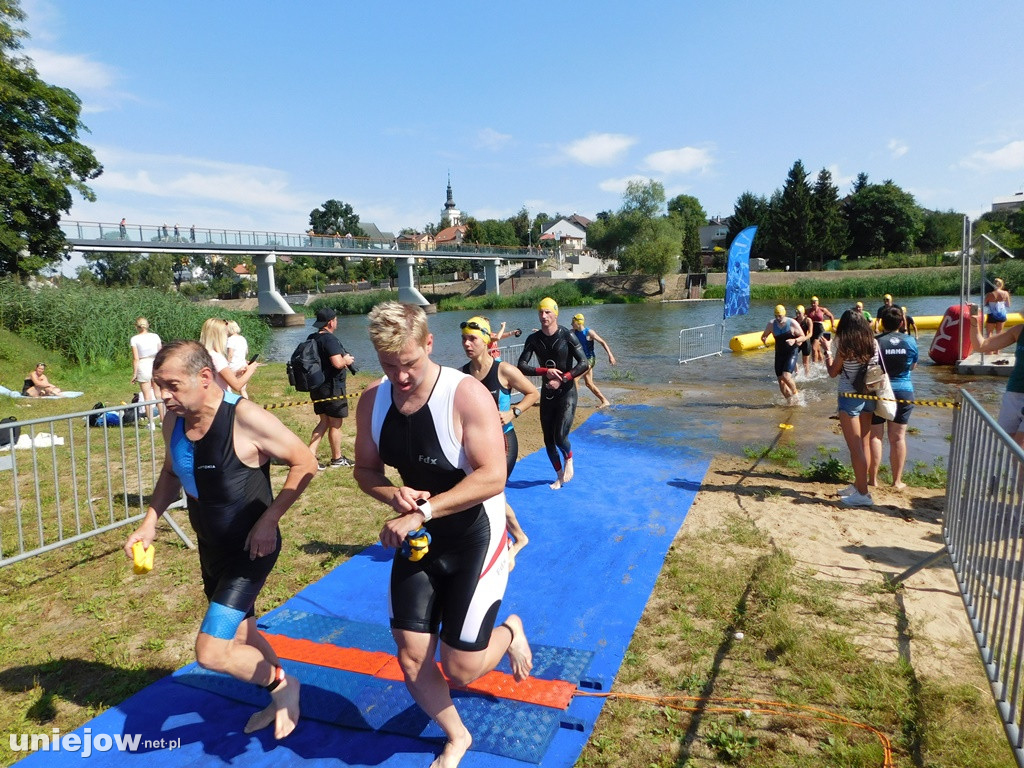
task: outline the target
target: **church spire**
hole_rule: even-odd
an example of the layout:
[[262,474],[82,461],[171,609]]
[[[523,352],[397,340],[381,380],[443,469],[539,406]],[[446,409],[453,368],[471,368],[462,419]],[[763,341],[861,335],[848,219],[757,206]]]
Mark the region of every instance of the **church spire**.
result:
[[442,213],[442,219],[447,218],[449,222],[450,226],[458,226],[461,222],[461,213],[456,206],[453,197],[453,192],[451,182],[450,170],[448,173],[448,181],[446,195],[446,201]]

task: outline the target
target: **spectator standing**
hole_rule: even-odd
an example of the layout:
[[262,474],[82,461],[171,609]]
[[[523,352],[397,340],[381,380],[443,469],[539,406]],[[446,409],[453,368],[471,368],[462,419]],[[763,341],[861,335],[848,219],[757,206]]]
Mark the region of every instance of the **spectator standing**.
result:
[[[240,328],[237,322],[230,320],[226,326],[228,336],[226,343],[226,356],[229,366],[236,376],[240,376],[246,367],[249,354],[247,339],[240,332]],[[248,399],[246,387],[243,385],[240,393],[244,398]]]
[[906,433],[910,415],[913,409],[914,392],[910,374],[918,362],[919,353],[916,341],[905,333],[898,332],[903,323],[903,312],[897,307],[891,305],[882,309],[878,318],[884,332],[876,339],[885,369],[889,377],[896,403],[896,415],[892,421],[887,422],[879,416],[872,414],[871,441],[868,470],[868,486],[878,486],[878,471],[881,461],[883,432],[887,431],[890,447],[890,468],[892,472],[892,484],[894,489],[901,489],[907,486],[902,480],[907,454]]
[[309,392],[314,405],[314,413],[318,415],[319,421],[313,431],[309,445],[310,450],[316,455],[323,436],[327,434],[331,455],[329,464],[318,463],[319,470],[353,466],[353,462],[342,454],[342,439],[341,430],[344,418],[350,413],[346,389],[346,377],[350,366],[354,374],[355,358],[347,352],[334,333],[337,328],[337,312],[327,306],[318,310],[314,327],[318,330],[307,338],[316,339],[326,382]]
[[[159,335],[151,331],[147,318],[139,317],[135,323],[136,334],[130,338],[130,343],[133,359],[133,374],[131,382],[139,385],[142,397],[147,401],[161,398],[161,393],[158,386],[153,383],[153,365],[155,357],[162,347],[162,341]],[[154,427],[154,415],[147,406],[145,415],[149,420],[150,428]],[[157,411],[161,417],[165,414],[161,403]]]

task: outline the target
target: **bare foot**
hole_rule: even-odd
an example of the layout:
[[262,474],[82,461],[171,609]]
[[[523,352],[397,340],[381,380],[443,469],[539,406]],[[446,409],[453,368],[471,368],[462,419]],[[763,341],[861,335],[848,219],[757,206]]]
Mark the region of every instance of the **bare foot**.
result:
[[901,490],[906,488],[907,487],[906,483],[905,484],[902,481],[893,483],[893,489],[897,490]]
[[521,619],[513,613],[502,624],[512,632],[512,639],[507,652],[515,680],[519,682],[527,678],[532,670],[532,653],[527,640]]
[[563,485],[569,482],[573,477],[574,473],[573,460],[572,458],[568,458],[565,463],[561,479]]
[[610,401],[606,398],[597,406],[599,410],[600,409],[607,407],[611,405]]
[[549,485],[549,489],[557,490],[562,487],[562,473],[559,473],[556,481]]
[[272,702],[268,707],[251,716],[245,727],[244,732],[248,734],[266,727],[273,723],[275,724],[274,735],[276,739],[280,740],[288,736],[295,728],[299,719],[300,712],[299,699],[300,683],[296,678],[288,676],[281,683],[271,694]]
[[466,730],[463,736],[456,737],[447,741],[444,748],[441,753],[431,764],[430,768],[456,768],[465,754],[469,749],[472,744],[472,735]]
[[515,540],[508,549],[509,567],[509,571],[514,569],[517,554],[529,543],[529,539],[524,535],[520,538]]

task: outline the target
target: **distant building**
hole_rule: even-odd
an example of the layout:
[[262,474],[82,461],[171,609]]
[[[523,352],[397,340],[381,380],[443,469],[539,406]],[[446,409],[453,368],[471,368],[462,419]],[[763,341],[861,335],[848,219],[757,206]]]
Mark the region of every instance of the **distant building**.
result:
[[449,226],[437,233],[434,237],[434,241],[436,248],[440,248],[449,247],[462,244],[469,227],[465,225]]
[[387,249],[391,248],[395,243],[396,239],[394,234],[390,232],[381,231],[375,224],[367,222],[360,222],[360,226],[369,242],[371,247]]
[[1024,192],[1019,192],[1012,195],[1003,197],[999,197],[994,200],[992,206],[992,212],[1003,211],[1015,211],[1024,207]]
[[709,223],[699,229],[700,246],[702,252],[712,252],[717,248],[724,249],[726,241],[728,237],[729,223],[729,218],[724,218],[716,217],[709,220]]
[[435,246],[435,240],[434,236],[428,233],[414,233],[405,233],[398,236],[397,241],[400,250],[410,250],[427,251],[434,250]]
[[547,224],[542,230],[540,241],[554,241],[564,248],[576,251],[583,250],[586,246],[586,232],[592,220],[574,213],[572,216],[560,218]]
[[453,198],[453,192],[449,173],[446,195],[446,201],[441,213],[442,220],[447,219],[450,226],[456,227],[461,224],[461,211],[457,208]]

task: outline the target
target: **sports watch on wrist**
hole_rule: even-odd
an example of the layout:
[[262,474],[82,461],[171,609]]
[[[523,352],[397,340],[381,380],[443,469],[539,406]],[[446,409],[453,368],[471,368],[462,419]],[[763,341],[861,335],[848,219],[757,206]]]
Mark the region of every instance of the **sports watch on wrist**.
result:
[[517,407],[513,407],[512,410],[514,417],[514,418],[518,418],[521,415],[522,411]]
[[421,498],[416,501],[419,511],[423,514],[425,522],[432,520],[432,509],[429,500]]

